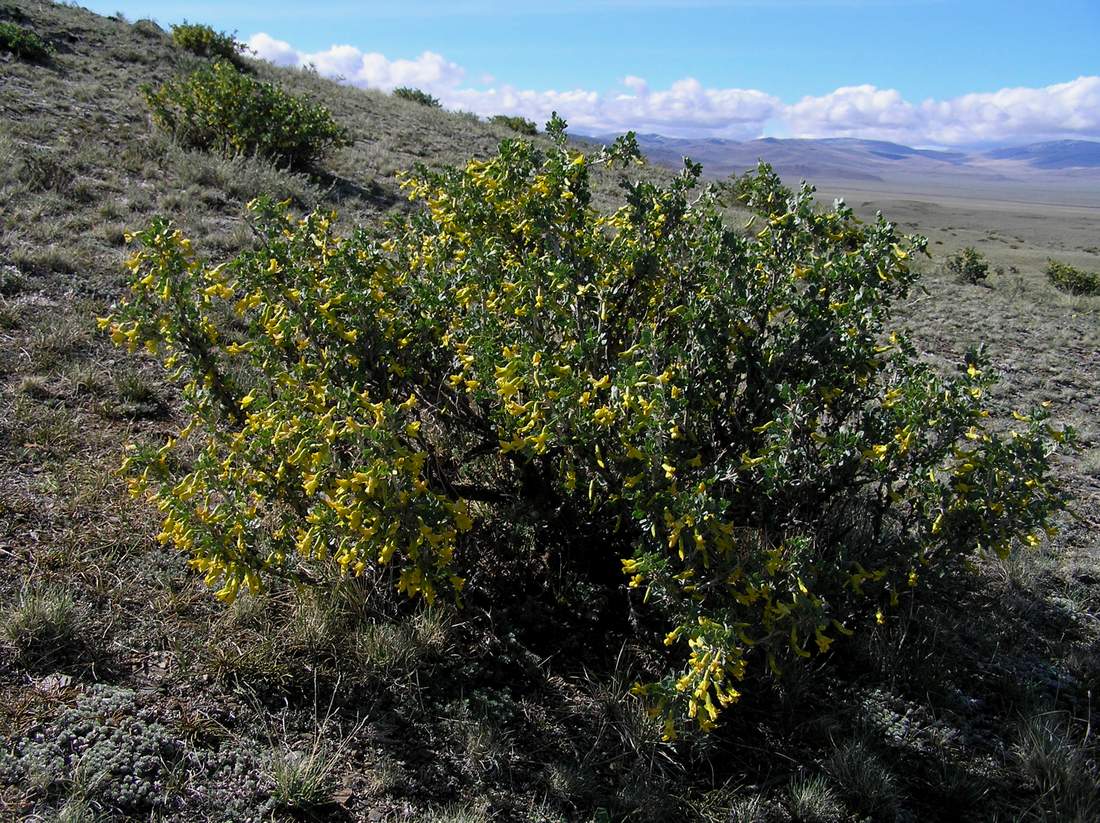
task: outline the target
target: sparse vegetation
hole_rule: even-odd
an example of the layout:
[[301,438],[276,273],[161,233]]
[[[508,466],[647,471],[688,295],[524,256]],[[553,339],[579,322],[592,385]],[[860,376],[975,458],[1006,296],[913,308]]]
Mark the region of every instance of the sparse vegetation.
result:
[[439,100],[430,94],[419,89],[408,87],[399,87],[394,89],[392,93],[395,97],[422,105],[431,108],[441,108],[441,104]]
[[1047,278],[1058,289],[1074,295],[1100,295],[1100,273],[1086,271],[1055,260],[1048,260],[1046,271]]
[[273,84],[260,81],[237,71],[230,63],[220,60],[179,80],[170,80],[157,89],[143,87],[143,94],[156,122],[184,146],[218,152],[226,156],[258,154],[296,169],[314,164],[328,149],[346,145],[349,139],[347,131],[337,124],[324,106],[289,94]]

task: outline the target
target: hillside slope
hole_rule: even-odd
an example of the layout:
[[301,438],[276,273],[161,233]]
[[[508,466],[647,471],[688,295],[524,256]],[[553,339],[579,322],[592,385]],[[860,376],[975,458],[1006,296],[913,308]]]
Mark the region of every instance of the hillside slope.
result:
[[[152,361],[122,353],[96,331],[95,319],[123,294],[126,233],[166,214],[192,237],[200,254],[219,260],[253,242],[243,205],[261,193],[339,211],[344,225],[379,225],[385,214],[406,208],[393,174],[417,162],[448,165],[491,153],[507,132],[473,119],[253,61],[256,75],[325,103],[356,138],[312,175],[288,173],[256,158],[224,159],[181,149],[151,127],[137,89],[197,66],[157,28],[34,0],[4,1],[0,17],[33,27],[57,49],[49,64],[0,61],[0,616],[0,819],[52,819],[458,821],[518,820],[826,820],[1089,819],[1096,810],[1096,738],[1087,725],[1100,676],[1100,397],[1100,301],[1055,293],[1035,268],[993,276],[990,287],[956,284],[929,262],[928,291],[903,308],[903,321],[929,358],[947,364],[984,339],[1006,377],[996,401],[999,413],[1047,399],[1057,419],[1078,424],[1087,449],[1059,466],[1077,499],[1060,538],[1033,553],[983,561],[977,574],[913,602],[912,610],[800,675],[762,682],[712,737],[668,744],[630,693],[636,649],[600,621],[598,602],[587,613],[536,597],[529,581],[556,573],[501,556],[495,571],[515,585],[515,601],[492,608],[423,608],[373,592],[369,581],[349,581],[322,595],[285,586],[223,607],[181,556],[158,543],[158,514],[130,496],[116,472],[126,442],[159,442],[182,427],[176,391]],[[598,181],[599,203],[621,201],[615,176]],[[999,245],[982,246],[997,263]]]

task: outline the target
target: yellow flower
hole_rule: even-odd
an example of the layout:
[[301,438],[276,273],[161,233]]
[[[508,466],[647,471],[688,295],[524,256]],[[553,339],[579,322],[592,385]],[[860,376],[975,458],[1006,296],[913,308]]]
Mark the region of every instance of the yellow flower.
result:
[[874,445],[862,452],[863,457],[869,460],[881,461],[886,457],[888,450],[888,445],[881,444],[879,445]]
[[604,406],[596,410],[593,416],[597,423],[601,425],[609,426],[615,421],[615,412],[608,407]]

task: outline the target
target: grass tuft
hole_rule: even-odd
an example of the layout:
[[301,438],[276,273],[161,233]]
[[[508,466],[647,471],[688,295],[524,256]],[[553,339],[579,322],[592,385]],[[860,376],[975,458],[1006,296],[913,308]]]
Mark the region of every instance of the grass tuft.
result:
[[854,806],[877,820],[893,819],[897,811],[899,799],[897,785],[894,777],[879,757],[862,742],[850,742],[841,746],[830,756],[825,765],[826,770],[841,787]]
[[423,818],[424,823],[489,823],[492,819],[482,807],[476,805],[456,804],[451,804],[428,812],[427,816]]
[[790,814],[797,823],[832,823],[842,818],[842,809],[834,792],[824,777],[820,775],[802,776],[792,778],[788,786],[787,804]]
[[64,657],[79,641],[84,623],[83,614],[76,604],[70,592],[55,585],[37,585],[25,589],[21,592],[17,603],[5,616],[3,622],[4,634],[22,660],[35,663],[56,660]]
[[268,775],[273,787],[272,795],[279,806],[286,809],[305,810],[319,806],[329,801],[336,784],[335,775],[338,760],[327,748],[321,740],[317,739],[309,750],[279,750],[272,755]]
[[1032,810],[1037,816],[1053,820],[1080,822],[1100,820],[1100,777],[1096,765],[1083,745],[1069,732],[1061,715],[1047,713],[1026,719],[1020,726],[1013,752],[1018,770],[1026,784],[1033,788],[1037,796]]

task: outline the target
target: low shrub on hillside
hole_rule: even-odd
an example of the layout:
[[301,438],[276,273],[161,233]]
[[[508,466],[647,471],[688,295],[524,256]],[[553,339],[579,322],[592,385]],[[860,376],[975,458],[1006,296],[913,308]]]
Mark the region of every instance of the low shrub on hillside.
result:
[[53,51],[52,47],[31,29],[11,22],[0,21],[0,52],[8,52],[22,59],[34,62],[44,62],[50,59]]
[[867,624],[884,623],[912,589],[956,572],[976,551],[1006,554],[1017,541],[1035,545],[1063,502],[1048,459],[1057,442],[1073,437],[1049,426],[1042,408],[1018,414],[1012,427],[986,426],[985,396],[994,376],[977,351],[947,377],[920,360],[905,337],[889,329],[892,305],[918,278],[909,261],[926,247],[882,218],[865,225],[845,206],[819,211],[808,186],[786,194],[769,168],[760,167],[745,195],[758,217],[747,233],[726,226],[715,191],[694,194],[701,169],[689,164],[673,184],[628,183],[624,205],[608,214],[591,207],[590,169],[638,157],[630,135],[595,157],[572,151],[555,117],[545,153],[524,139],[504,140],[495,156],[439,172],[420,169],[403,183],[421,210],[378,231],[338,235],[332,214],[316,212],[298,219],[270,201],[252,204],[261,239],[257,249],[215,266],[198,258],[180,231],[159,220],[137,236],[131,298],[101,324],[120,345],[153,352],[182,384],[190,423],[160,449],[133,450],[124,463],[138,493],[148,493],[163,513],[162,540],[184,549],[226,600],[277,575],[315,586],[340,575],[370,574],[411,596],[458,598],[472,573],[492,598],[493,567],[478,564],[497,523],[521,516],[537,526],[537,547],[493,546],[493,552],[549,552],[592,584],[625,590],[642,619],[631,624],[665,667],[635,689],[665,718],[669,738],[683,721],[707,729],[734,700],[748,668],[777,670],[826,653],[834,642]]
[[304,167],[316,162],[328,149],[349,143],[347,131],[337,124],[324,106],[294,96],[273,85],[240,73],[229,63],[219,60],[209,66],[204,66],[185,78],[168,81],[158,89],[147,86],[141,90],[156,122],[184,146],[219,152],[228,156],[237,154],[260,155],[292,167]]
[[537,125],[532,121],[521,116],[495,115],[489,118],[490,123],[508,128],[524,136],[533,136],[537,134]]
[[439,100],[430,94],[419,89],[408,87],[398,87],[393,90],[393,96],[432,108],[441,108],[441,104]]
[[986,258],[982,254],[972,247],[965,247],[947,258],[946,265],[947,269],[956,275],[960,281],[972,284],[977,284],[985,280],[988,276],[989,264]]
[[176,45],[202,57],[221,58],[239,65],[241,56],[249,49],[233,35],[217,31],[207,25],[185,23],[171,26],[172,40]]
[[167,35],[157,22],[151,19],[146,18],[142,18],[135,21],[132,27],[134,31],[141,36],[155,41],[163,38]]
[[1060,290],[1075,295],[1100,295],[1100,273],[1086,271],[1055,260],[1048,260],[1046,274],[1051,283]]

